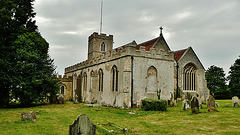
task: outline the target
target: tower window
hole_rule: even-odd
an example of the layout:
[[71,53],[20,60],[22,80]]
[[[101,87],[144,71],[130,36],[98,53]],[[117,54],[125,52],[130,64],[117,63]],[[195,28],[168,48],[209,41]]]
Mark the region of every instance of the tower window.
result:
[[104,53],[105,49],[105,44],[106,43],[102,42],[101,47],[101,51],[103,51]]

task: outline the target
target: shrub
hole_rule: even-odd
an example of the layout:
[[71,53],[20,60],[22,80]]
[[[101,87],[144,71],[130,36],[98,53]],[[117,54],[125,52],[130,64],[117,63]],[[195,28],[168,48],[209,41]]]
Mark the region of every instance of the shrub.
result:
[[143,110],[148,111],[166,111],[167,107],[167,105],[168,105],[166,100],[156,99],[143,99],[142,102],[142,106]]

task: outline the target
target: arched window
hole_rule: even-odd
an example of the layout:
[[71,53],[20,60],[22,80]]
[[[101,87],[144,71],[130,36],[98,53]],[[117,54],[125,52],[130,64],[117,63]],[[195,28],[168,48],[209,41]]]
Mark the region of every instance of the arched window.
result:
[[64,96],[65,86],[63,84],[60,89],[60,94],[63,94]]
[[105,44],[106,43],[102,42],[101,47],[101,51],[103,51],[104,53],[105,49]]
[[183,69],[183,90],[194,91],[196,91],[196,74],[197,68],[191,63],[187,64]]
[[158,87],[157,84],[157,69],[154,67],[152,66],[148,68],[147,75],[147,92],[156,92]]
[[103,91],[103,73],[102,69],[99,69],[98,74],[98,82],[99,86],[98,84],[99,88],[99,91]]
[[87,91],[87,76],[86,72],[84,72],[82,82],[83,86],[82,84],[83,87],[83,90],[86,91]]
[[92,70],[90,75],[91,79],[90,77],[90,84],[91,82],[90,87],[90,91],[92,92],[94,90],[95,76],[94,71]]
[[112,82],[111,81],[112,84],[112,91],[118,91],[118,72],[117,67],[118,66],[114,65],[111,70],[111,76],[112,80],[111,78]]

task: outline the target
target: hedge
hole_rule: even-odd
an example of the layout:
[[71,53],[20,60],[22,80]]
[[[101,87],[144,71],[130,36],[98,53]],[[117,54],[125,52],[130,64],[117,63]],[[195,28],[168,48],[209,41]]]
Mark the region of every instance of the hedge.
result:
[[166,111],[167,109],[167,107],[168,105],[166,100],[156,99],[143,99],[142,102],[142,106],[143,110],[148,111]]

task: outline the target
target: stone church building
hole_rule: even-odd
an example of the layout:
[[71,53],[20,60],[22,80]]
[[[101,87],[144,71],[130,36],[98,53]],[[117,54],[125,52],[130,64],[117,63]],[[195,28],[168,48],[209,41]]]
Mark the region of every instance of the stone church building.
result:
[[[157,99],[158,97],[157,91],[160,91],[160,99],[164,99],[168,100],[178,92],[178,94],[186,94],[187,92],[193,94],[197,93],[201,97],[207,98],[209,94],[209,91],[206,85],[205,76],[205,70],[202,64],[192,48],[190,47],[177,51],[172,51],[165,40],[161,31],[160,36],[142,43],[138,44],[134,41],[114,49],[113,48],[113,35],[99,34],[95,32],[88,37],[88,60],[81,62],[69,67],[65,68],[65,76],[58,76],[62,81],[62,85],[60,90],[60,94],[64,94],[65,100],[71,100],[89,103],[93,102],[105,105],[120,107],[129,107],[138,106],[141,104],[141,100],[147,98],[152,98]],[[180,91],[176,91],[179,87]]]

